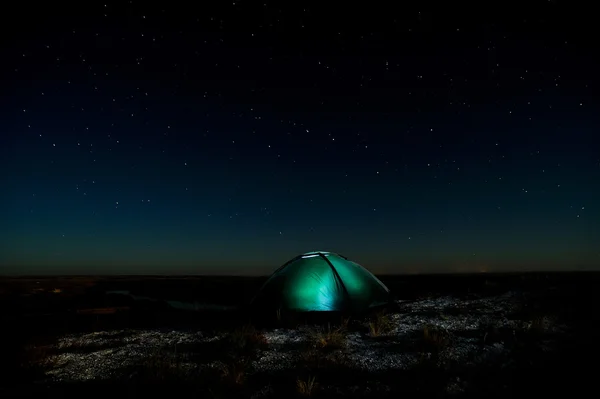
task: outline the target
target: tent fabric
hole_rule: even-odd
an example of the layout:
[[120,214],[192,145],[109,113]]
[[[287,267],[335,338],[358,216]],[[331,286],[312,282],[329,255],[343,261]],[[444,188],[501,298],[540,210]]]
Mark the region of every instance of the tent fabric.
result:
[[389,289],[371,273],[360,265],[332,252],[317,251],[303,254],[294,258],[275,271],[262,287],[252,303],[264,306],[296,311],[344,311],[348,310],[359,311],[387,303],[389,298]]

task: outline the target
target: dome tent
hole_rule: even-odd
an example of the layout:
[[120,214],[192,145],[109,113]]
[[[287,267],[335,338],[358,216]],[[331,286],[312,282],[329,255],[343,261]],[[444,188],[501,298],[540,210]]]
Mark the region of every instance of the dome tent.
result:
[[345,257],[332,252],[316,251],[300,255],[292,259],[276,270],[264,284],[252,302],[253,307],[305,312],[321,312],[326,311],[333,312],[360,312],[376,306],[387,304],[390,296],[388,288],[370,272],[358,264],[349,260]]

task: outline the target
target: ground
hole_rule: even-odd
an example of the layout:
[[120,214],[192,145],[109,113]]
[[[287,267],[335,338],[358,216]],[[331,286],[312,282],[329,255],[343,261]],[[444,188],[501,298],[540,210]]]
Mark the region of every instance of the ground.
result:
[[[272,324],[256,323],[243,312],[234,310],[231,302],[242,300],[259,285],[259,280],[151,279],[74,278],[70,279],[5,279],[0,284],[10,328],[4,332],[10,380],[0,388],[3,397],[44,395],[79,396],[85,392],[110,394],[117,387],[135,395],[168,392],[171,396],[232,397],[264,398],[297,396],[326,397],[500,397],[584,392],[593,380],[593,365],[598,353],[597,338],[598,275],[554,274],[550,275],[401,277],[382,279],[397,294],[394,305],[361,318],[335,318],[320,324],[274,315]],[[173,309],[165,300],[189,300],[200,286],[222,292],[225,286],[241,295],[221,301],[223,306],[193,306],[187,311]],[[108,293],[125,287],[136,292],[137,299]],[[194,299],[206,299],[206,290]],[[139,297],[156,297],[153,302]]]

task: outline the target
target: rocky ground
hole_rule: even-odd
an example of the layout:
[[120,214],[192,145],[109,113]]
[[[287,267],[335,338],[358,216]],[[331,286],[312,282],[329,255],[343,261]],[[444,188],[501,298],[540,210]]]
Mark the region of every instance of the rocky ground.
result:
[[344,320],[337,324],[326,326],[299,325],[292,328],[257,329],[246,324],[230,331],[177,329],[123,329],[61,336],[49,349],[43,373],[37,383],[52,386],[76,383],[126,382],[137,381],[198,382],[214,396],[271,397],[293,393],[306,396],[394,396],[398,393],[441,396],[477,396],[487,391],[481,380],[497,391],[513,389],[514,383],[507,379],[507,373],[522,373],[528,365],[533,369],[556,351],[558,343],[569,338],[570,326],[551,313],[522,318],[524,299],[513,291],[498,296],[464,299],[448,296],[398,302],[394,312],[380,313],[364,320]]

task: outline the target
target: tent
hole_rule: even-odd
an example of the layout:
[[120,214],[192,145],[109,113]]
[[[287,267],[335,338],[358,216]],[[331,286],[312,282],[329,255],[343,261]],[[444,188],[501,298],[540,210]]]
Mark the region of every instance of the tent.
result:
[[358,264],[349,260],[345,257],[332,252],[316,251],[300,255],[292,259],[276,270],[264,284],[251,304],[260,308],[274,308],[287,311],[314,312],[326,311],[355,312],[365,311],[370,308],[389,303],[390,294],[388,288],[370,272]]

